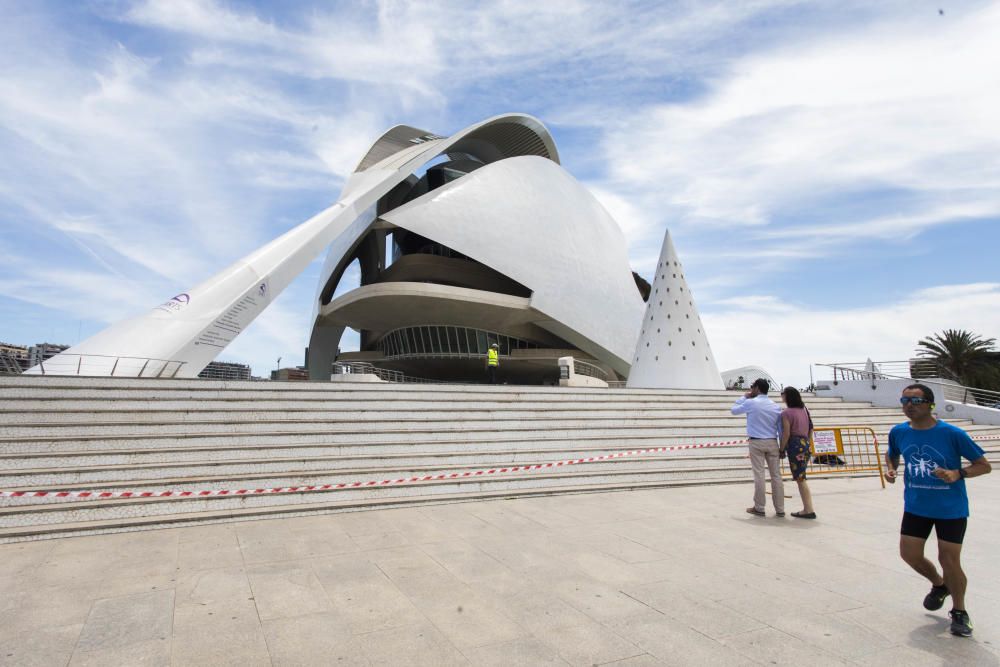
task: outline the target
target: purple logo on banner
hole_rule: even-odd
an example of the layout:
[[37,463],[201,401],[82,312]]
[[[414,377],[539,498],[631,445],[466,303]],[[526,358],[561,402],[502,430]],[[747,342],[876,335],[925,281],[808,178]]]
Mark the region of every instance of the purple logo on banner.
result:
[[189,294],[185,293],[180,293],[154,309],[170,313],[178,312],[179,311],[190,302],[191,298]]

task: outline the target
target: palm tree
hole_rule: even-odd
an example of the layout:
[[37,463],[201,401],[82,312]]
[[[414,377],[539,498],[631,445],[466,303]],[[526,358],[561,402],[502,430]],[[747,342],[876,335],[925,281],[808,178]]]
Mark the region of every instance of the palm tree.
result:
[[995,338],[983,339],[969,331],[948,329],[943,332],[918,341],[917,356],[932,361],[939,370],[944,371],[943,375],[948,376],[967,386],[987,388],[997,382],[998,372],[996,365],[997,353],[992,350]]

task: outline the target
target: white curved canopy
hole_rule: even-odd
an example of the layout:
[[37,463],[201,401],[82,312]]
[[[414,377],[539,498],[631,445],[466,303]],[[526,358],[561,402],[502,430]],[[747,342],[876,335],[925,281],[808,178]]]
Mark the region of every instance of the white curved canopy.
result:
[[[523,154],[542,145],[552,159],[558,159],[551,137],[539,120],[523,114],[505,114],[478,123],[449,138],[416,138],[406,147],[351,175],[337,203],[193,288],[179,294],[143,315],[112,325],[45,363],[47,374],[78,374],[80,367],[76,360],[87,359],[87,375],[157,375],[169,362],[181,365],[176,377],[194,377],[251,323],[328,244],[346,250],[352,247],[374,218],[373,205],[414,171],[444,152],[485,148],[493,151],[495,160]],[[132,362],[149,362],[118,364],[124,356]],[[25,373],[41,373],[36,366]]]
[[630,270],[625,239],[617,224],[587,190],[556,163],[540,157],[524,156],[494,162],[380,216],[385,220],[442,244],[496,270],[532,290],[530,305],[540,315],[537,324],[626,375],[642,311],[642,302]]

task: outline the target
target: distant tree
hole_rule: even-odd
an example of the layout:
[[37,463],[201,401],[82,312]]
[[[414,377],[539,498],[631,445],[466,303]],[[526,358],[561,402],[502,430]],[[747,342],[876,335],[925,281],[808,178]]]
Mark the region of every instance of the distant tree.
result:
[[945,375],[967,386],[989,389],[1000,389],[1000,353],[992,349],[995,343],[993,338],[985,339],[968,331],[950,329],[918,341],[917,353],[919,357],[931,360]]

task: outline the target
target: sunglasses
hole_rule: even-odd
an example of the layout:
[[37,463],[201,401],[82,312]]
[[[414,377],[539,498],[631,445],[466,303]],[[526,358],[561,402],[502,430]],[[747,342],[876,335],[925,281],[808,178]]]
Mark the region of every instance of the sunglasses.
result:
[[904,397],[906,396],[900,398],[900,404],[905,406],[906,404],[919,405],[926,403],[931,403],[931,401],[925,398],[919,397]]

